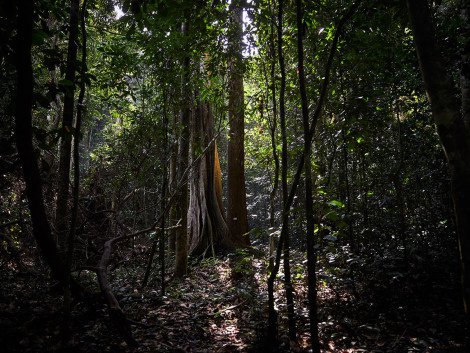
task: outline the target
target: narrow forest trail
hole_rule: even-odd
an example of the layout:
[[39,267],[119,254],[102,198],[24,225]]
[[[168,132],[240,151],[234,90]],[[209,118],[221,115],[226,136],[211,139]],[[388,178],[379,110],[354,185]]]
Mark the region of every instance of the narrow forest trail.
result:
[[[190,274],[182,280],[174,280],[169,273],[166,297],[161,298],[158,284],[154,278],[144,290],[139,290],[143,269],[143,259],[136,257],[125,266],[115,269],[110,277],[113,288],[128,318],[134,321],[133,333],[140,346],[134,352],[263,352],[263,341],[267,328],[267,311],[266,260],[243,252],[216,259],[207,259],[192,265]],[[381,264],[362,265],[357,285],[361,290],[361,298],[354,298],[350,289],[349,279],[338,266],[335,272],[319,270],[319,300],[320,336],[325,352],[463,352],[458,295],[448,296],[457,282],[446,274],[449,268],[437,261],[426,268],[435,276],[428,276],[414,266],[413,273],[422,277],[408,278],[406,272],[399,272],[399,265],[385,261]],[[39,273],[17,273],[10,263],[0,271],[2,283],[0,298],[0,323],[1,343],[6,352],[42,352],[49,351],[86,352],[125,352],[130,351],[110,323],[106,307],[100,303],[93,305],[81,303],[75,306],[72,314],[73,336],[70,347],[62,350],[58,343],[61,318],[61,293]],[[308,352],[308,331],[306,281],[302,253],[293,252],[292,268],[299,342],[291,344],[290,352]],[[276,302],[280,318],[280,352],[288,351],[287,322],[282,281],[281,276],[276,285]]]

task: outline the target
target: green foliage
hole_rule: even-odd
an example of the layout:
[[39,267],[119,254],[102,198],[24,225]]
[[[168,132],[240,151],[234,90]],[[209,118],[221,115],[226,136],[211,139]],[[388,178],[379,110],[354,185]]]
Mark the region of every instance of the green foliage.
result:
[[[335,56],[326,98],[316,129],[312,154],[315,227],[314,241],[319,264],[318,275],[320,287],[359,291],[373,300],[414,281],[431,281],[425,267],[443,252],[456,257],[455,228],[445,162],[423,89],[406,12],[402,1],[362,2],[356,14],[343,29]],[[160,209],[164,177],[168,180],[171,154],[177,149],[178,135],[189,126],[179,126],[178,119],[184,100],[181,80],[184,57],[190,57],[189,87],[193,93],[190,104],[195,104],[196,94],[210,104],[214,112],[216,130],[223,129],[227,122],[228,69],[233,55],[227,51],[227,39],[231,32],[229,2],[127,1],[90,1],[86,21],[88,54],[81,150],[83,176],[82,189],[84,204],[100,203],[98,208],[84,214],[81,242],[92,248],[96,233],[103,237],[113,236],[118,228],[86,233],[96,211],[113,210],[129,228],[138,229],[151,226]],[[274,187],[275,163],[273,148],[279,155],[281,150],[279,129],[274,130],[274,148],[270,135],[278,120],[280,79],[277,51],[277,2],[255,1],[247,11],[243,64],[245,97],[245,161],[248,211],[252,244],[266,251],[271,236],[277,241],[283,200],[279,188],[274,200],[275,226],[270,228],[270,193]],[[34,145],[40,155],[48,210],[52,216],[59,140],[70,137],[59,129],[65,89],[73,84],[64,77],[68,39],[68,2],[37,1],[33,37],[33,68],[34,82],[33,123]],[[15,8],[5,3],[0,6],[1,71],[0,93],[1,197],[2,205],[1,224],[20,219],[23,223],[2,229],[18,250],[26,243],[29,220],[22,194],[14,138],[15,88]],[[327,58],[338,23],[350,1],[304,1],[304,49],[309,113],[311,117],[318,103]],[[297,68],[297,28],[294,4],[288,1],[285,5],[283,48],[287,73],[286,106],[288,156],[287,177],[290,186],[304,147]],[[447,1],[433,7],[438,34],[449,62],[458,62],[459,50],[465,42],[465,24],[459,16],[456,1]],[[304,187],[300,186],[290,212],[292,247],[303,253],[306,244],[305,233]],[[255,255],[241,250],[231,256],[232,273],[248,277],[256,274]],[[322,323],[326,337],[352,346],[351,323],[343,321],[336,328],[326,316]],[[218,139],[223,178],[229,131],[222,131]],[[293,282],[304,283],[306,268],[302,259],[293,266]],[[203,271],[221,265],[225,260],[208,258],[199,263]],[[189,291],[175,283],[169,294],[181,299]],[[358,329],[372,335],[383,326],[366,323]],[[405,346],[397,334],[392,348],[399,351]],[[237,295],[244,300],[252,300],[254,294],[238,290]],[[186,37],[180,30],[183,22],[190,22],[190,34]],[[448,69],[456,78],[461,68],[450,63]],[[121,5],[125,15],[117,19],[114,5]],[[193,146],[196,157],[201,154],[205,146]],[[427,350],[426,342],[416,342],[416,347]],[[117,278],[125,283],[126,273],[121,272]],[[272,88],[277,94],[272,102]],[[145,237],[154,239],[156,232]]]

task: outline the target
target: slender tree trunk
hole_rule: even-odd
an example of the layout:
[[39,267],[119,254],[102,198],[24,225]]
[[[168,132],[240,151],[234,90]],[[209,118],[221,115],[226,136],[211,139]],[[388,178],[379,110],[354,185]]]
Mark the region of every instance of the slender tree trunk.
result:
[[[183,174],[188,166],[190,130],[191,100],[191,91],[189,87],[190,75],[190,57],[186,56],[183,63],[183,70],[181,83],[182,93],[183,107],[180,118],[180,132],[178,148],[178,157],[177,180],[183,180]],[[187,273],[188,257],[188,221],[187,217],[188,205],[188,184],[186,180],[178,191],[179,195],[177,205],[177,217],[182,219],[181,223],[182,227],[177,231],[175,250],[175,276],[180,277]],[[185,37],[189,37],[190,23],[185,21],[182,25],[182,31]],[[189,14],[187,14],[186,18],[189,18]]]
[[[317,103],[312,119],[307,137],[310,142],[315,134],[316,125],[319,117],[322,110],[325,98],[332,66],[333,59],[337,46],[341,31],[344,25],[353,15],[362,0],[356,0],[342,17],[337,25],[332,44],[325,69],[324,77]],[[278,242],[274,267],[270,273],[268,280],[268,307],[269,311],[268,328],[268,334],[270,339],[269,343],[271,348],[275,347],[277,334],[277,316],[274,307],[274,281],[278,272],[280,264],[280,259],[285,237],[284,226]],[[293,201],[299,184],[302,171],[304,169],[305,155],[304,150],[299,161],[297,168],[287,200],[283,207],[283,224],[288,222],[288,212]],[[280,10],[279,16],[282,20],[282,6],[283,0],[279,0]],[[278,34],[282,35],[282,27],[278,25]],[[278,40],[278,47],[280,45]]]
[[73,133],[75,147],[73,155],[74,167],[73,202],[73,206],[71,214],[71,223],[67,243],[67,250],[65,260],[64,300],[64,316],[63,333],[64,339],[68,340],[70,333],[71,293],[70,283],[71,281],[71,272],[74,256],[77,220],[78,216],[80,177],[80,160],[79,147],[85,89],[86,62],[87,58],[86,37],[85,19],[86,13],[87,0],[83,0],[80,18],[81,20],[82,44],[81,72],[80,91],[78,99],[75,129]]
[[[166,264],[165,259],[165,221],[166,217],[164,215],[166,207],[167,199],[167,155],[166,153],[161,157],[162,161],[161,161],[163,168],[163,178],[161,192],[161,211],[163,215],[161,221],[161,232],[159,240],[159,255],[161,271],[160,270],[161,278],[161,297],[163,298],[165,295],[166,286],[165,288],[165,268]],[[164,151],[169,151],[168,142],[168,129],[169,121],[167,111],[167,94],[165,94],[164,99],[165,103],[163,115],[164,132],[164,136],[163,147]]]
[[[50,151],[44,151],[44,160],[48,167],[44,177],[45,181],[45,196],[46,202],[55,198],[54,194],[56,190],[51,178],[55,174],[57,167],[55,159],[57,150],[54,143],[54,148]],[[57,113],[50,117],[51,127],[52,130],[57,130],[62,119],[62,101],[61,94],[57,93],[55,95],[54,105]],[[56,86],[58,86],[58,80],[57,76],[59,72],[58,66],[56,66],[50,71],[51,79],[51,83]],[[58,47],[58,36],[54,35],[52,42],[52,49],[56,50]],[[49,17],[49,28],[53,28],[57,25],[55,20]],[[48,140],[48,144],[53,144],[54,137],[50,136]]]
[[141,289],[143,289],[147,286],[151,271],[152,264],[156,253],[156,250],[158,243],[159,236],[155,235],[155,237],[153,240],[148,259],[147,260],[147,264],[142,281],[142,284]]
[[403,248],[404,267],[408,266],[407,232],[406,215],[405,216],[406,204],[403,194],[403,189],[402,176],[404,160],[403,142],[402,125],[400,119],[400,115],[401,113],[399,96],[397,90],[397,86],[395,68],[396,67],[392,66],[393,83],[392,88],[392,93],[395,101],[391,105],[391,109],[395,116],[395,123],[397,127],[397,158],[396,165],[392,173],[391,177],[394,187],[396,195],[396,203],[398,210],[399,221],[398,228],[399,239]]
[[79,0],[70,0],[70,21],[68,47],[64,91],[64,104],[63,117],[61,131],[60,157],[58,177],[58,188],[55,223],[55,229],[57,233],[58,243],[61,247],[65,247],[69,218],[69,209],[68,205],[69,197],[70,168],[71,158],[71,146],[73,133],[74,101],[75,79],[76,64],[78,45]]
[[399,240],[401,240],[401,245],[403,248],[404,265],[407,266],[408,264],[407,234],[407,228],[405,215],[406,205],[405,200],[403,194],[403,186],[401,177],[402,173],[403,159],[403,150],[402,141],[401,124],[398,111],[397,112],[397,122],[396,122],[398,129],[398,159],[396,168],[391,176],[394,187],[396,194],[396,201],[398,210],[399,222],[398,227],[399,236]]
[[228,114],[230,127],[228,145],[227,204],[227,224],[230,230],[231,235],[238,242],[249,245],[247,214],[244,163],[244,93],[242,59],[242,47],[243,37],[242,22],[243,8],[237,0],[232,11],[232,25],[229,35],[229,51],[233,58],[229,65],[229,112]]
[[[470,305],[470,272],[468,268],[470,261],[470,202],[470,151],[469,130],[465,123],[465,119],[461,114],[452,79],[447,73],[443,58],[439,48],[435,34],[430,11],[426,0],[408,0],[408,7],[415,44],[424,83],[431,106],[433,116],[447,161],[451,178],[451,190],[456,218],[461,267],[462,294],[467,330],[467,341],[470,341],[470,317],[468,305]],[[464,85],[462,95],[462,108],[470,106],[467,101],[470,97],[466,92]],[[463,71],[462,75],[468,79],[470,72]]]
[[[271,62],[271,70],[270,77],[272,108],[273,109],[272,116],[272,123],[270,128],[272,152],[275,165],[273,187],[270,194],[270,227],[274,230],[275,222],[275,202],[279,184],[280,164],[277,149],[276,135],[277,133],[277,104],[276,89],[275,66],[275,62],[276,52],[274,36],[274,19],[271,22],[270,44]],[[274,248],[274,235],[271,235],[270,242],[269,266],[271,271],[274,265],[274,260],[273,256]]]
[[288,196],[289,191],[287,183],[288,161],[287,148],[288,148],[286,127],[285,100],[286,79],[285,64],[282,48],[283,42],[283,28],[282,24],[283,18],[282,2],[279,3],[278,24],[278,57],[281,76],[281,83],[279,97],[280,117],[280,121],[282,141],[282,148],[281,159],[282,163],[281,176],[281,180],[283,200],[283,207],[284,213],[282,227],[282,231],[284,234],[283,259],[284,279],[287,306],[289,335],[290,340],[296,341],[295,314],[294,309],[293,293],[290,270],[290,237],[289,233]]
[[277,315],[274,308],[274,280],[279,268],[280,253],[283,248],[283,262],[287,305],[289,325],[289,338],[296,341],[295,325],[294,308],[292,287],[290,275],[289,252],[289,218],[288,211],[290,207],[288,200],[287,171],[287,143],[285,113],[285,88],[286,84],[284,59],[282,50],[283,36],[283,0],[280,0],[278,12],[278,58],[281,75],[281,84],[279,96],[280,118],[282,141],[282,153],[281,157],[282,163],[281,180],[283,195],[283,210],[281,236],[279,240],[275,264],[268,279],[268,297],[269,313],[268,332],[270,340],[271,350],[276,345],[275,338],[277,339]]
[[[161,189],[161,201],[160,214],[162,214],[160,226],[161,228],[159,235],[155,235],[147,262],[146,268],[142,282],[142,289],[146,287],[149,279],[153,262],[157,248],[157,244],[159,247],[159,257],[161,268],[161,294],[162,298],[165,294],[165,246],[164,242],[165,228],[165,221],[166,217],[164,216],[166,207],[167,177],[167,158],[166,153],[163,153],[161,157],[161,161],[163,172],[163,179]],[[168,138],[167,127],[168,121],[166,111],[166,104],[164,110],[164,124],[165,132],[163,146],[163,150],[166,151],[168,147]]]
[[356,254],[356,246],[354,236],[352,223],[350,219],[351,213],[351,193],[349,179],[349,174],[348,170],[349,166],[349,162],[348,145],[346,135],[343,128],[341,132],[342,138],[342,148],[344,164],[343,165],[343,170],[344,196],[344,201],[342,202],[346,204],[346,214],[348,218],[348,233],[349,243],[351,250],[352,254]]
[[369,229],[369,219],[368,198],[368,194],[366,182],[367,178],[366,177],[366,172],[367,168],[365,154],[361,148],[360,153],[360,176],[359,174],[361,188],[362,198],[362,205],[363,227],[365,229]]
[[[172,143],[170,150],[171,158],[170,156],[169,185],[169,191],[170,195],[174,193],[178,182],[176,172],[178,146]],[[168,249],[171,254],[175,253],[176,238],[177,230],[170,230],[168,237]],[[175,225],[178,221],[176,210],[176,205],[172,205],[169,214],[170,225]],[[177,114],[175,113],[173,117],[173,135],[176,136]]]
[[[165,268],[166,264],[165,259],[165,217],[162,217],[161,224],[161,229],[162,227],[161,233],[159,239],[159,255],[160,265],[161,287],[161,294],[162,299],[165,295],[165,289],[166,291],[165,282],[165,274],[166,270]],[[162,195],[161,206],[162,212],[164,212],[166,201],[166,170],[163,178],[164,178],[162,185]]]
[[[344,160],[342,175],[343,175],[344,195],[344,199],[342,202],[346,204],[346,215],[348,219],[347,223],[348,227],[348,234],[350,250],[353,257],[357,256],[357,251],[356,244],[354,236],[353,225],[351,218],[351,194],[348,169],[349,165],[349,156],[348,152],[346,135],[343,128],[341,132],[342,136],[342,142],[343,162]],[[352,289],[354,296],[358,296],[356,287],[354,261],[352,261],[349,266],[349,271]],[[344,125],[346,126],[346,121]]]
[[310,128],[304,69],[303,36],[303,25],[302,0],[296,0],[297,23],[298,33],[297,31],[298,45],[298,70],[299,84],[304,131],[304,146],[305,164],[304,168],[305,174],[305,208],[307,223],[307,230],[306,234],[307,240],[307,261],[308,283],[308,296],[309,308],[310,330],[312,352],[316,353],[320,353],[320,346],[318,334],[317,300],[316,277],[316,267],[317,257],[315,249],[314,229],[313,190],[311,164],[311,141],[308,136]]

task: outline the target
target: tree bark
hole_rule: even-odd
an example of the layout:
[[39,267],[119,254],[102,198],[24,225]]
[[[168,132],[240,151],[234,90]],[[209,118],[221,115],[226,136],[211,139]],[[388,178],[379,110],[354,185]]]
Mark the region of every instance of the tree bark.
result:
[[290,270],[290,246],[289,223],[289,214],[290,204],[288,207],[288,195],[289,193],[287,181],[288,173],[288,158],[287,151],[288,145],[287,141],[285,105],[286,75],[285,64],[282,46],[283,46],[282,6],[281,2],[278,16],[278,58],[281,75],[281,83],[279,96],[280,122],[282,142],[281,160],[282,162],[281,177],[281,181],[283,200],[283,210],[284,214],[282,220],[282,228],[281,232],[284,234],[283,257],[284,283],[286,293],[286,297],[288,320],[288,330],[290,339],[296,341],[295,313],[294,309],[293,292]]
[[289,337],[292,341],[296,339],[295,327],[294,310],[293,295],[290,275],[289,252],[289,210],[290,206],[288,202],[287,167],[287,143],[285,113],[285,94],[286,80],[285,65],[282,48],[283,42],[283,1],[280,0],[278,12],[278,58],[281,75],[281,83],[279,97],[279,101],[280,123],[282,139],[282,148],[281,159],[282,165],[281,176],[281,180],[283,200],[283,210],[281,236],[279,240],[275,264],[268,280],[269,325],[268,330],[273,348],[275,344],[275,338],[277,338],[277,315],[274,308],[274,300],[273,291],[274,279],[279,268],[280,256],[281,249],[283,252],[284,282],[285,286],[288,314]]
[[[191,91],[189,87],[190,73],[190,59],[187,54],[184,59],[183,66],[182,78],[181,82],[182,92],[183,107],[180,118],[180,133],[178,147],[178,156],[177,181],[183,180],[183,174],[186,170],[188,166],[189,144],[190,135],[191,95]],[[176,235],[175,254],[175,276],[180,277],[187,273],[188,257],[188,221],[187,217],[188,205],[188,185],[186,180],[178,191],[179,195],[176,210],[177,218],[181,218],[181,223],[182,227],[178,231]],[[185,37],[189,37],[190,23],[185,21],[182,25],[182,31]]]
[[[273,119],[270,127],[271,143],[273,157],[275,164],[273,187],[270,194],[270,227],[274,230],[275,222],[275,201],[279,185],[280,164],[277,149],[276,135],[277,133],[277,108],[275,68],[275,61],[276,53],[274,35],[274,20],[271,21],[270,36],[270,42],[271,66],[270,81],[271,89],[272,111]],[[274,235],[271,235],[270,241],[269,266],[270,271],[272,271],[274,264],[273,258],[274,246]]]
[[298,31],[297,33],[298,41],[297,49],[298,53],[298,68],[299,86],[301,98],[301,103],[304,131],[304,146],[305,164],[304,168],[305,174],[305,210],[307,222],[307,231],[306,231],[307,245],[308,300],[309,304],[310,334],[310,339],[313,353],[319,353],[320,350],[317,309],[316,268],[317,257],[315,249],[314,229],[313,196],[311,160],[311,141],[308,136],[310,128],[304,69],[303,28],[303,23],[302,4],[301,0],[296,0],[297,25]]
[[127,320],[117,299],[112,291],[107,278],[107,269],[113,244],[128,238],[127,233],[105,242],[102,255],[99,263],[95,271],[96,271],[98,282],[103,296],[108,305],[110,318],[112,322],[128,345],[132,348],[137,346],[137,343],[133,337],[131,329]]
[[71,276],[71,271],[74,257],[76,233],[76,228],[78,216],[79,202],[80,174],[80,155],[79,150],[80,136],[83,108],[83,104],[85,92],[85,82],[87,53],[86,42],[86,30],[85,23],[87,0],[84,0],[82,6],[80,17],[81,30],[82,34],[82,47],[80,91],[77,104],[77,111],[75,129],[73,132],[74,142],[73,160],[75,165],[74,169],[73,198],[73,205],[71,215],[71,221],[70,228],[67,240],[67,245],[65,263],[64,300],[64,316],[63,335],[66,340],[69,340],[70,330],[71,298],[71,290],[70,286]]
[[216,181],[221,182],[217,175],[217,171],[218,159],[216,158],[215,145],[212,143],[214,135],[213,126],[213,117],[211,107],[205,102],[199,99],[197,108],[194,112],[192,121],[191,132],[191,159],[194,161],[205,147],[209,146],[208,150],[193,167],[191,174],[190,185],[190,201],[188,213],[188,231],[189,249],[191,253],[199,255],[205,254],[209,249],[213,255],[220,250],[232,250],[243,245],[238,243],[234,242],[224,218],[222,209],[217,196],[217,189],[221,190],[221,185],[217,186]]
[[230,130],[228,143],[227,206],[227,224],[235,241],[248,246],[250,242],[247,234],[248,230],[244,165],[244,93],[242,59],[242,49],[243,36],[242,23],[243,8],[240,4],[240,1],[236,1],[232,11],[232,26],[229,36],[229,52],[232,56],[232,60],[229,64],[229,114],[228,112]]
[[[172,144],[170,150],[171,158],[170,156],[169,179],[169,195],[173,194],[176,190],[177,185],[178,183],[176,171],[177,159],[178,148],[177,144]],[[170,230],[168,237],[168,249],[170,253],[174,254],[175,252],[177,230]],[[169,215],[169,224],[175,224],[179,221],[176,211],[176,207],[177,206],[173,205],[170,210]],[[177,136],[176,130],[177,120],[177,116],[176,112],[173,117],[173,135]]]
[[[456,219],[460,257],[461,267],[461,273],[462,295],[468,335],[470,331],[470,318],[468,305],[470,304],[470,272],[468,268],[470,261],[470,202],[470,149],[469,132],[459,108],[459,101],[457,97],[452,79],[447,73],[444,60],[440,51],[435,34],[430,11],[426,0],[408,0],[408,7],[415,44],[421,71],[428,98],[430,102],[433,116],[447,161],[451,178],[451,189]],[[464,85],[462,94],[463,108],[467,106],[465,101],[468,97]],[[469,75],[468,71],[462,74]]]
[[71,156],[71,147],[73,132],[74,102],[75,78],[76,64],[78,45],[79,2],[79,0],[70,0],[70,21],[67,59],[64,89],[64,106],[61,133],[60,156],[58,178],[58,188],[55,223],[55,229],[57,233],[58,243],[61,247],[65,247],[66,241],[66,235],[68,230],[69,212],[68,202],[69,198],[70,166]]
[[17,54],[16,66],[18,79],[17,84],[15,130],[16,143],[21,163],[26,186],[26,190],[33,228],[33,233],[46,262],[52,271],[53,277],[63,283],[65,276],[65,266],[56,246],[47,217],[43,200],[42,183],[33,145],[32,122],[33,81],[31,51],[33,23],[33,1],[21,0],[18,4]]
[[217,202],[221,211],[223,217],[225,218],[223,202],[223,194],[222,177],[219,158],[218,153],[217,142],[215,139],[214,144],[214,183],[216,195]]
[[[307,136],[307,140],[311,142],[314,135],[318,118],[322,110],[325,98],[332,66],[333,58],[337,47],[340,34],[344,25],[352,16],[358,7],[362,0],[356,0],[342,17],[337,26],[334,36],[332,45],[330,49],[320,93]],[[277,275],[280,265],[280,259],[284,241],[286,234],[282,229],[277,248],[274,267],[270,273],[268,280],[268,301],[269,311],[268,332],[270,339],[271,348],[275,347],[276,342],[274,337],[277,337],[277,316],[274,307],[274,297],[273,293],[274,285],[274,281]],[[283,224],[287,217],[299,184],[302,171],[304,168],[305,154],[304,150],[298,163],[296,172],[288,196],[287,201],[283,206]],[[280,11],[281,11],[283,0],[279,0]],[[282,33],[280,30],[280,26],[278,26],[278,31],[282,37]],[[282,12],[279,13],[279,18],[282,18]]]

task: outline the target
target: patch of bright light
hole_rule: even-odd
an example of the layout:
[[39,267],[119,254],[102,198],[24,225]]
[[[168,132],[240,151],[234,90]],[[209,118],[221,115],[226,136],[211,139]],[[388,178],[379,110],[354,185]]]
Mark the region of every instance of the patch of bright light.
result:
[[114,6],[114,10],[116,14],[115,18],[118,19],[125,15],[124,14],[121,8],[117,6]]

